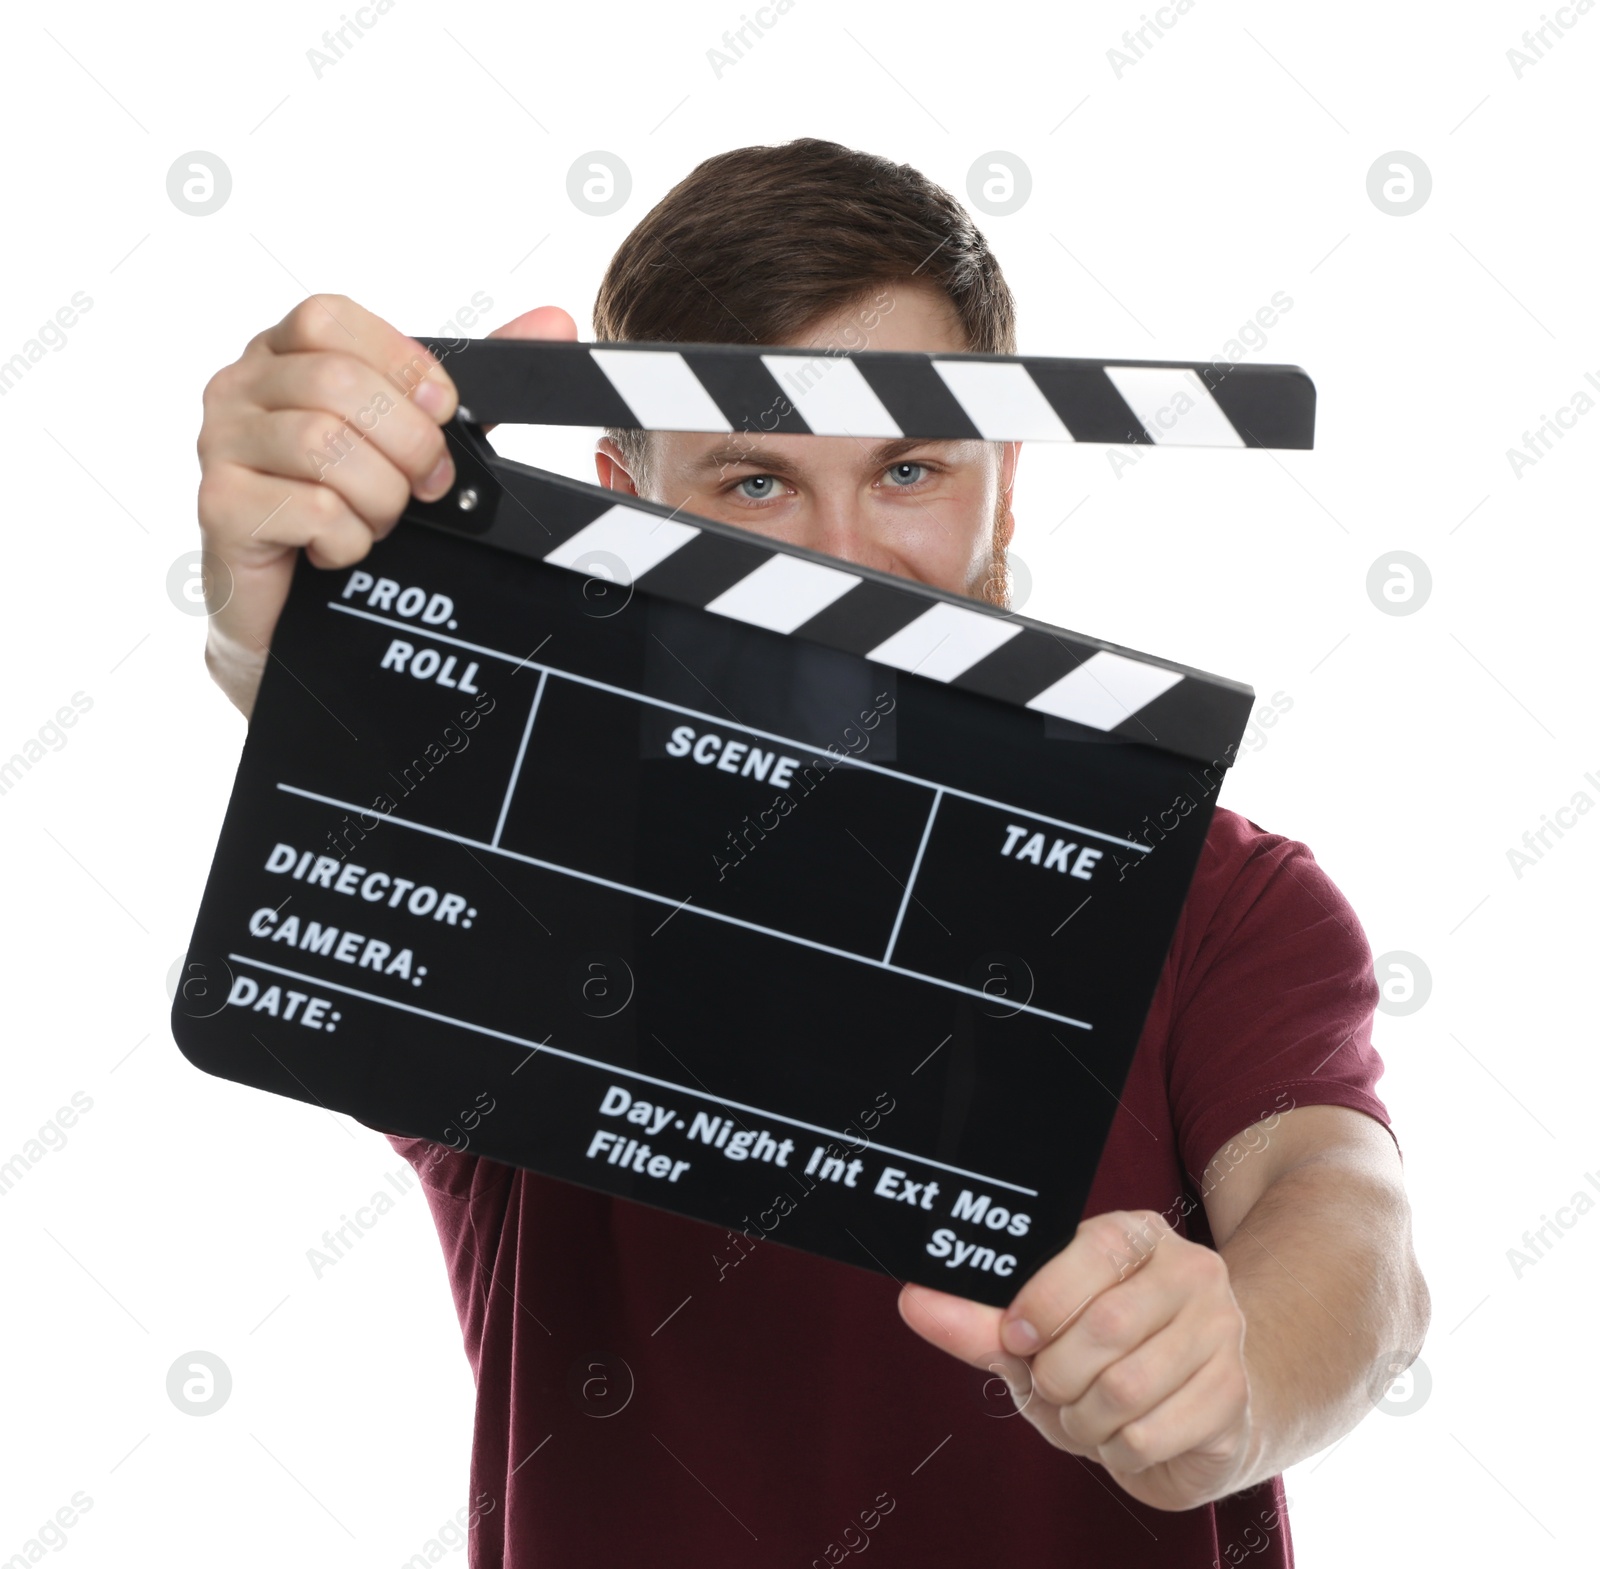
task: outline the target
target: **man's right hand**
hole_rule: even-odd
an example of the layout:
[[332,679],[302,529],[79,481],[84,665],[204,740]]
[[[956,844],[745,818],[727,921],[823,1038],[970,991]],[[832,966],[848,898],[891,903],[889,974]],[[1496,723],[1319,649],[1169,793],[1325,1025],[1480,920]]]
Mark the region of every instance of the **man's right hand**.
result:
[[[206,386],[197,449],[202,469],[198,501],[205,584],[224,602],[209,604],[206,667],[233,703],[248,717],[265,667],[272,635],[287,595],[299,547],[318,568],[345,568],[360,560],[394,527],[412,494],[429,501],[447,492],[455,477],[441,427],[457,410],[457,389],[438,362],[422,345],[343,295],[314,295],[248,343],[239,359],[218,372]],[[577,339],[572,317],[557,307],[539,307],[489,335]]]

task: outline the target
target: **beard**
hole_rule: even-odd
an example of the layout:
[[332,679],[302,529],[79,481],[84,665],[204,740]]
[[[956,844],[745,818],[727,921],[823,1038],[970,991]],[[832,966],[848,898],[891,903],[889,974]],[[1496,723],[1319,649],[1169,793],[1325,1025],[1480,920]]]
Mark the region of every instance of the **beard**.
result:
[[987,559],[968,582],[968,595],[1001,609],[1009,609],[1013,586],[1005,544],[1006,496],[1003,492],[998,495],[989,535]]

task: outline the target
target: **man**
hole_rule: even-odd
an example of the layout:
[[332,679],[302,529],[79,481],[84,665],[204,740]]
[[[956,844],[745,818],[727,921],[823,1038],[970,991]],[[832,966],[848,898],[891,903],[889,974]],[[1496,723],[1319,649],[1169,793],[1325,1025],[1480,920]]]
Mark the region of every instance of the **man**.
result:
[[[1076,1237],[1000,1311],[758,1240],[734,1251],[718,1229],[413,1138],[388,1135],[424,1178],[479,1392],[472,1455],[473,1565],[835,1563],[872,1545],[878,1565],[1074,1564],[1181,1568],[1292,1561],[1280,1472],[1350,1430],[1421,1346],[1430,1314],[1369,1031],[1378,991],[1360,922],[1305,846],[1217,809]],[[994,257],[957,203],[911,168],[810,139],[708,159],[649,212],[612,259],[593,310],[596,338],[1015,353],[1013,303]],[[349,567],[393,526],[410,493],[432,500],[451,480],[439,426],[456,408],[449,377],[416,343],[342,296],[312,297],[250,343],[206,388],[199,513],[207,552],[228,561],[235,592],[209,621],[208,668],[248,715],[298,547],[319,567]],[[1017,444],[609,431],[595,454],[601,483],[931,584],[1003,602]],[[333,468],[317,461],[329,434],[400,383],[413,388]],[[566,312],[542,306],[498,329],[501,336],[576,338]]]

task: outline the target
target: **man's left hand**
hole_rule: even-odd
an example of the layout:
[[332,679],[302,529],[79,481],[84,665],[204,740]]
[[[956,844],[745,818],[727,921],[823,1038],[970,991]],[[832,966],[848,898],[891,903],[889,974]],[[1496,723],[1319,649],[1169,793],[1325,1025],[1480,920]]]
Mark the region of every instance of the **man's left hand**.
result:
[[1242,1486],[1252,1462],[1254,1431],[1244,1356],[1245,1320],[1230,1286],[1228,1267],[1217,1250],[1181,1238],[1156,1211],[1112,1211],[1082,1221],[1071,1243],[1037,1272],[1003,1311],[914,1284],[904,1287],[898,1303],[905,1323],[935,1346],[1004,1379],[1019,1409],[1052,1445],[1099,1462],[1128,1494],[1157,1509],[1184,1510],[1224,1496]]

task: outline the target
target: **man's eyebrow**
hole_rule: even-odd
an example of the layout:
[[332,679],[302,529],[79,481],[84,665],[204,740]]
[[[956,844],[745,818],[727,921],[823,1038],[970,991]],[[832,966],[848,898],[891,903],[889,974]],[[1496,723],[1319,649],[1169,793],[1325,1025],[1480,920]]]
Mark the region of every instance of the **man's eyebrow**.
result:
[[[749,466],[787,478],[794,478],[799,470],[790,459],[780,453],[764,451],[760,446],[751,445],[746,447],[727,446],[714,449],[699,456],[689,464],[691,473],[696,474],[722,470],[734,466]],[[914,450],[955,445],[955,442],[918,438],[902,437],[885,441],[867,451],[872,468],[885,465]]]
[[747,448],[730,447],[713,449],[700,455],[689,464],[690,473],[696,475],[721,471],[725,468],[742,465],[757,466],[765,471],[791,478],[797,471],[787,459],[776,453],[765,453],[758,447],[752,446]]

